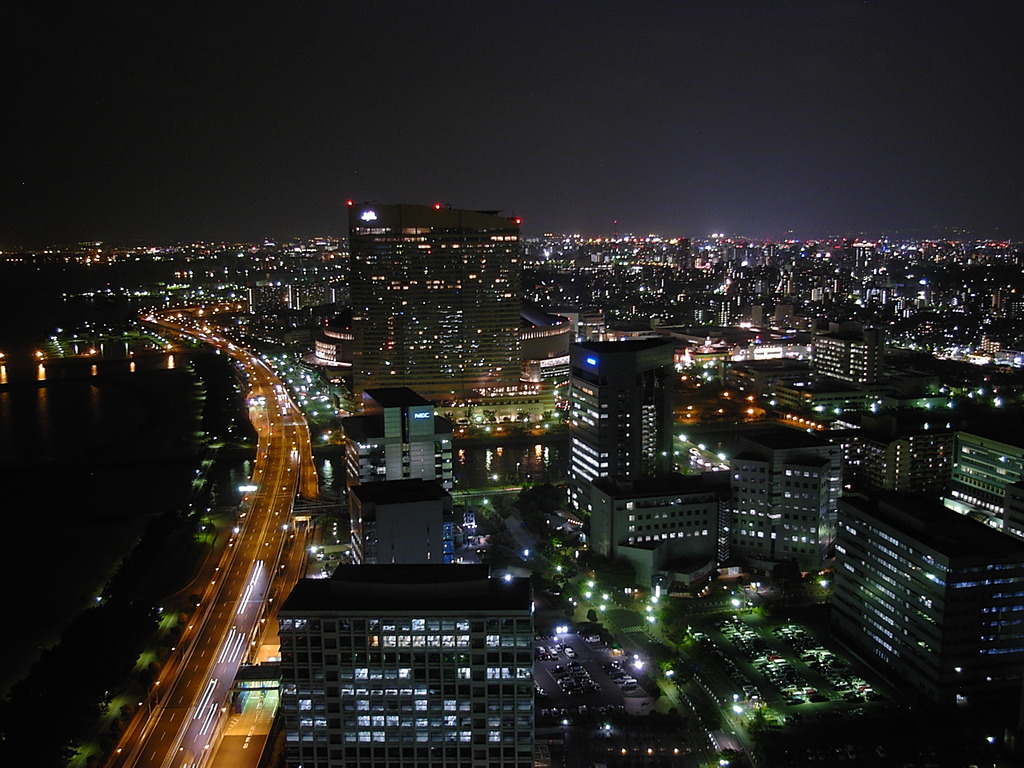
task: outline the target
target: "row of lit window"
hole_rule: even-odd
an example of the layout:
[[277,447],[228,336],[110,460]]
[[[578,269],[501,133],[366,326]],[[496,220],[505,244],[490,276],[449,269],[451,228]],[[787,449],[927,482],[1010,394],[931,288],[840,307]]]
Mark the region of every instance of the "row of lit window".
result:
[[370,647],[443,647],[448,648],[461,647],[470,647],[470,635],[464,635],[372,635],[368,638]]
[[707,536],[708,532],[706,529],[701,531],[685,532],[685,531],[662,534],[650,536],[645,536],[629,537],[626,542],[631,545],[642,542],[657,541],[663,541],[671,539],[689,538],[694,537]]

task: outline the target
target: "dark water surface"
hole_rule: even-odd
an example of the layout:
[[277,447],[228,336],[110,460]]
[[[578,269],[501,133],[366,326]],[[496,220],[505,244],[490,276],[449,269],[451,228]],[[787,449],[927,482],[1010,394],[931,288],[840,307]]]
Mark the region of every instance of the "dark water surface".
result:
[[96,596],[120,559],[130,551],[150,516],[185,506],[200,448],[195,436],[199,424],[196,382],[192,375],[181,368],[41,382],[14,382],[0,387],[0,502],[6,529],[4,555],[9,576],[6,613],[18,623],[19,631],[4,633],[4,651],[0,658],[0,689],[5,689],[25,672],[40,650],[57,639],[62,628]]
[[[70,619],[92,602],[120,560],[130,551],[151,516],[185,505],[201,447],[196,436],[200,425],[196,378],[187,368],[187,360],[161,355],[137,360],[133,371],[127,362],[98,363],[94,374],[90,365],[58,363],[40,371],[32,355],[41,339],[66,322],[121,320],[132,311],[126,302],[63,300],[62,293],[102,288],[110,279],[120,280],[125,270],[95,270],[76,265],[33,266],[0,263],[0,350],[5,356],[0,394],[0,508],[5,569],[5,624],[0,655],[0,693],[25,674],[41,649],[55,641]],[[135,282],[161,277],[139,270]]]

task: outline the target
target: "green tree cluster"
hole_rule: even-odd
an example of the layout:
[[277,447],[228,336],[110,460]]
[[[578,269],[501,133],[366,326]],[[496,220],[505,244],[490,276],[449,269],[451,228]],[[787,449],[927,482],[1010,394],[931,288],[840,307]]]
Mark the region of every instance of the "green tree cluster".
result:
[[156,629],[156,611],[150,606],[115,597],[79,615],[67,628],[58,644],[44,651],[27,676],[13,686],[6,700],[0,703],[0,765],[64,766],[71,755],[71,746],[89,736],[100,713],[100,704],[121,685],[132,668],[141,647]]
[[157,628],[157,604],[163,596],[177,587],[194,565],[198,547],[195,540],[196,518],[171,512],[153,519],[132,554],[124,561],[105,589],[103,602],[83,612],[68,625],[57,644],[43,652],[26,677],[13,686],[6,699],[0,702],[0,765],[66,766],[73,746],[92,735],[104,702],[125,685],[141,652]]
[[552,514],[558,509],[565,509],[567,502],[566,488],[548,484],[544,484],[523,488],[518,495],[515,504],[524,522],[536,531],[546,530],[545,519],[546,515]]

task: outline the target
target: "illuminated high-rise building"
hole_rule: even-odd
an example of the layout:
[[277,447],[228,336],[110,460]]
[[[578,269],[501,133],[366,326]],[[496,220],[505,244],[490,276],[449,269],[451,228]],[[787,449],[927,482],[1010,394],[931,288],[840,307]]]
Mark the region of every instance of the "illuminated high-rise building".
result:
[[331,579],[300,579],[278,612],[281,647],[281,707],[286,746],[282,764],[292,768],[346,768],[414,766],[424,768],[534,768],[533,597],[529,578],[490,577],[487,565],[362,565],[339,567]]
[[833,633],[860,653],[860,658],[896,684],[904,681],[910,689],[938,703],[971,704],[1021,689],[1020,669],[1024,661],[1024,606],[1019,598],[1024,587],[1024,542],[930,500],[897,494],[871,498],[851,494],[840,501],[831,622]]
[[346,442],[346,460],[347,482],[349,487],[372,482],[414,479],[438,480],[447,491],[453,488],[452,455],[452,425],[448,420],[435,415],[433,405],[417,393],[405,387],[363,391],[363,414],[346,418],[342,421]]
[[731,554],[755,569],[769,570],[777,563],[795,561],[802,570],[822,569],[831,556],[836,533],[837,506],[842,483],[841,466],[841,447],[812,434],[783,427],[776,427],[740,436],[739,451],[730,461],[733,514],[731,529]]
[[579,511],[586,512],[591,481],[601,477],[632,480],[664,474],[672,470],[673,381],[674,343],[661,339],[605,342],[587,342],[570,345],[571,384],[570,393],[570,493],[572,505]]
[[850,322],[839,325],[836,331],[815,337],[813,347],[812,366],[817,374],[860,384],[868,384],[876,382],[882,378],[884,353],[884,331],[879,328],[864,328],[858,323]]
[[349,207],[351,267],[352,327],[354,335],[353,390],[357,394],[368,388],[408,386],[430,400],[455,398],[475,389],[516,384],[520,373],[520,237],[518,220],[491,212],[460,210],[439,206],[355,204]]

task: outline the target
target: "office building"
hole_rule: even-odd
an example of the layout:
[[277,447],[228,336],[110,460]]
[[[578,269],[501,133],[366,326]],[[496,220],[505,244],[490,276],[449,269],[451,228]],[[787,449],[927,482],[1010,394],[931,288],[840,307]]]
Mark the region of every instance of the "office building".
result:
[[369,388],[408,386],[430,400],[457,398],[472,390],[516,384],[520,373],[520,238],[518,221],[488,212],[460,210],[439,206],[359,204],[349,206],[353,351],[353,390],[356,395]]
[[571,501],[577,511],[586,512],[589,483],[600,477],[634,480],[667,473],[672,470],[673,382],[674,343],[661,338],[610,342],[584,342],[570,346],[570,481]]
[[854,495],[841,499],[831,620],[834,633],[861,653],[884,676],[894,675],[924,697],[938,703],[971,703],[1020,687],[1024,647],[1024,542],[928,500],[910,496],[895,495],[872,499]]
[[864,329],[859,323],[850,322],[841,324],[827,334],[816,336],[813,343],[812,365],[816,374],[858,384],[869,384],[879,381],[882,377],[884,353],[884,331],[879,328]]
[[651,585],[653,579],[664,576],[667,580],[688,584],[707,578],[728,556],[729,505],[727,485],[717,485],[712,482],[713,474],[684,476],[674,473],[634,482],[605,478],[594,479],[590,487],[590,547],[601,555],[630,563],[636,570],[636,584]]
[[769,359],[758,359],[732,363],[727,370],[727,376],[730,383],[752,393],[771,398],[777,385],[792,385],[798,382],[807,382],[810,378],[810,366],[808,362],[788,357]]
[[567,317],[546,312],[533,303],[524,303],[522,311],[523,324],[520,331],[520,341],[523,367],[521,376],[525,381],[536,382],[548,382],[556,385],[567,381],[569,377],[569,363],[568,348],[573,336],[572,324]]
[[451,495],[435,480],[407,480],[374,482],[349,488],[352,551],[358,563],[372,564],[452,563],[454,554],[454,521]]
[[1024,539],[1024,482],[1018,482],[1007,485],[1005,490],[1004,509],[1002,520],[1002,530],[1006,533],[1014,536],[1020,539]]
[[990,519],[998,518],[1003,512],[1006,485],[1024,480],[1024,442],[1016,429],[1007,428],[999,431],[960,431],[956,434],[951,493],[949,503],[952,508],[962,512],[980,512]]
[[864,387],[833,378],[819,378],[813,381],[774,385],[773,395],[779,409],[797,416],[813,416],[815,420],[824,423],[835,420],[846,411],[862,411],[868,409],[879,397],[878,393]]
[[351,368],[353,335],[347,327],[340,327],[324,325],[314,337],[314,362],[319,365],[335,368]]
[[949,487],[954,451],[954,431],[947,422],[928,420],[929,416],[907,415],[898,412],[876,415],[865,415],[860,419],[861,429],[852,435],[852,449],[856,463],[846,481],[868,490],[919,494],[937,497]]
[[453,482],[452,461],[452,423],[434,414],[434,407],[429,401],[406,387],[366,390],[362,393],[363,415],[344,418],[342,423],[346,441],[346,468],[349,486],[373,482],[412,479],[437,480],[446,490],[451,490]]
[[842,447],[805,432],[781,427],[740,436],[738,452],[730,461],[732,506],[731,553],[754,569],[770,570],[777,563],[795,561],[802,570],[819,570],[831,556],[834,543],[837,507],[841,486]]
[[487,566],[341,566],[331,579],[301,579],[278,611],[281,646],[281,707],[288,768],[432,768],[533,768],[534,731],[533,622],[531,586],[528,578],[490,579]]

